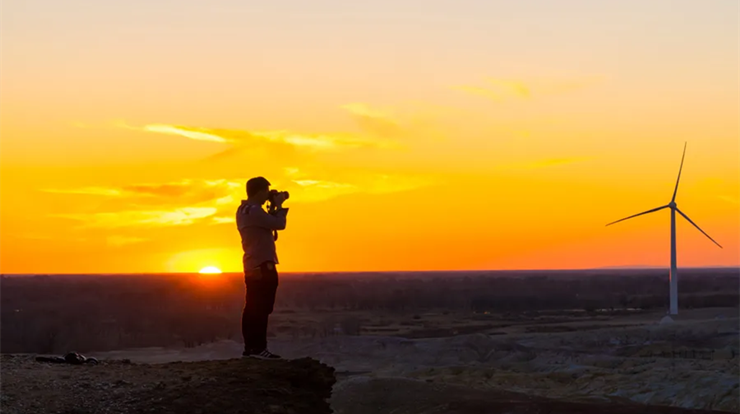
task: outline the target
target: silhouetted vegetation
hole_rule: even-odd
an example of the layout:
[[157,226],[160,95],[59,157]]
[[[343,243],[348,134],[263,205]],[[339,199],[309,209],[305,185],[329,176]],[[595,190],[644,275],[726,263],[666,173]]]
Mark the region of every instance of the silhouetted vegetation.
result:
[[[226,274],[209,281],[190,274],[164,275],[75,275],[2,277],[2,352],[60,353],[70,350],[84,352],[148,346],[197,345],[221,339],[241,340],[240,319],[246,291],[240,274]],[[425,311],[511,314],[549,310],[574,310],[593,313],[606,309],[640,308],[645,309],[668,308],[668,272],[663,270],[607,270],[601,271],[543,272],[513,272],[324,274],[282,275],[275,312],[283,317],[311,315],[314,322],[297,326],[271,325],[271,334],[289,334],[296,336],[360,335],[362,321],[353,315],[363,311],[408,315],[408,319],[423,323]],[[740,280],[737,269],[682,270],[679,286],[681,308],[737,307],[740,300]]]

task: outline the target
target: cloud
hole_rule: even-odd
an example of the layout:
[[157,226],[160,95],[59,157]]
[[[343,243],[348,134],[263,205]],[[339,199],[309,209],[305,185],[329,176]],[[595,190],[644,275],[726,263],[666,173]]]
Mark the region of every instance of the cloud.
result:
[[394,120],[392,116],[389,112],[372,108],[368,105],[363,103],[349,103],[351,104],[342,105],[341,108],[347,110],[360,127],[363,130],[372,134],[380,136],[394,136],[404,132],[398,121]]
[[306,174],[294,174],[298,179],[292,179],[291,183],[296,187],[287,186],[291,192],[291,200],[298,202],[314,202],[323,201],[340,196],[352,194],[382,194],[407,191],[439,183],[439,180],[428,177],[420,176],[391,175],[372,173],[365,171],[356,171],[354,172],[344,172],[343,181],[326,180]]
[[182,197],[193,191],[193,183],[189,180],[185,180],[181,182],[161,184],[143,184],[123,186],[119,191],[125,192],[127,193],[151,196],[174,197]]
[[[215,215],[222,209],[237,205],[244,191],[245,178],[237,181],[224,179],[210,180],[199,180],[185,179],[177,182],[132,184],[119,187],[96,187],[95,193],[113,198],[109,204],[102,204],[100,208],[119,209],[121,211],[112,211],[81,214],[59,214],[51,216],[83,222],[82,227],[101,228],[180,226],[195,224]],[[89,194],[85,189],[67,189],[53,192],[69,194]],[[122,239],[116,239],[110,243],[119,243]]]
[[128,211],[101,213],[81,214],[54,214],[49,217],[64,218],[84,222],[83,227],[110,228],[131,227],[154,227],[191,225],[202,219],[206,218],[215,214],[218,210],[213,207],[184,207],[171,210],[135,211],[130,210]]
[[338,183],[329,181],[311,180],[294,180],[295,183],[303,187],[307,187],[312,186],[319,188],[333,189],[336,188],[354,188],[356,187],[350,184]]
[[255,146],[266,144],[283,144],[298,148],[314,150],[335,150],[345,148],[395,148],[399,146],[393,141],[358,136],[347,133],[300,133],[287,130],[255,131],[220,129],[214,129],[198,127],[167,125],[147,125],[143,129],[150,132],[173,134],[192,139],[231,144],[236,147]]
[[231,224],[235,223],[235,217],[231,216],[232,217],[224,216],[214,216],[211,221],[217,224]]
[[316,202],[331,199],[343,195],[350,194],[362,191],[361,189],[354,185],[347,183],[343,183],[313,179],[292,180],[298,187],[292,190],[291,194],[296,193],[295,197],[292,196],[294,200],[301,202]]
[[[202,222],[233,223],[232,211],[245,196],[245,184],[248,178],[231,178],[227,179],[187,179],[166,183],[140,183],[111,188],[99,187],[101,194],[116,195],[109,204],[103,203],[98,207],[109,211],[84,214],[61,214],[53,216],[83,222],[83,227],[103,228],[177,226],[194,224]],[[317,166],[313,170],[309,168],[286,167],[279,173],[269,178],[274,188],[289,191],[291,203],[313,203],[355,193],[378,194],[406,191],[438,182],[428,177],[398,174],[380,174],[362,169],[350,170],[344,168],[327,170],[325,166]],[[81,192],[72,188],[63,192],[76,194]]]
[[147,131],[167,134],[180,135],[190,139],[215,142],[223,143],[232,142],[232,140],[215,134],[199,131],[198,129],[178,126],[154,124],[156,125],[146,125],[143,129]]
[[233,204],[237,202],[233,195],[230,194],[223,197],[219,198],[214,201],[216,205],[226,205]]
[[226,204],[233,201],[234,194],[238,191],[243,191],[246,178],[241,182],[236,182],[223,179],[217,180],[197,180],[185,179],[177,182],[161,183],[142,183],[127,185],[119,187],[92,187],[65,189],[41,189],[45,192],[64,194],[91,194],[125,199],[133,203],[165,205],[173,203],[177,205],[188,204],[196,204],[213,201],[217,204]]
[[71,189],[41,189],[40,191],[49,193],[70,194],[90,195],[111,196],[119,196],[122,194],[120,190],[108,188],[98,187],[83,187],[85,188]]
[[497,102],[512,99],[519,99],[528,100],[537,97],[562,94],[580,90],[592,86],[601,82],[602,78],[588,78],[576,80],[559,81],[547,80],[536,80],[528,81],[504,79],[492,78],[487,78],[485,86],[477,85],[465,85],[453,86],[452,89],[475,95],[482,96]]
[[356,102],[343,105],[339,107],[346,110],[363,132],[372,136],[388,139],[397,148],[406,148],[397,143],[407,144],[421,137],[426,143],[433,139],[438,141],[447,139],[446,134],[439,129],[443,123],[443,118],[452,116],[458,119],[469,117],[469,113],[458,108],[431,104],[427,102],[413,101],[407,101],[402,104],[392,107],[377,107],[366,103]]
[[289,131],[264,131],[262,132],[253,132],[257,136],[262,137],[272,142],[286,143],[298,147],[327,150],[343,148],[395,148],[399,145],[393,141],[387,140],[367,138],[346,133],[326,134],[313,134],[297,133]]
[[[177,224],[180,216],[166,214],[168,208],[183,212],[190,211],[181,207],[214,209],[220,211],[238,205],[245,196],[245,184],[248,178],[231,178],[227,179],[184,179],[179,181],[162,183],[139,183],[116,187],[95,187],[95,193],[104,196],[115,197],[110,207],[126,209],[119,213],[95,213],[98,215],[67,215],[66,218],[82,220],[83,217],[103,226],[114,226],[113,222],[117,220],[135,225],[154,224],[161,218],[161,224]],[[291,191],[291,201],[300,202],[313,202],[353,193],[377,194],[404,191],[434,184],[439,180],[422,175],[404,174],[383,174],[364,169],[330,168],[318,164],[313,167],[286,167],[269,177],[273,188]],[[89,194],[88,188],[56,190],[52,192],[70,194]]]

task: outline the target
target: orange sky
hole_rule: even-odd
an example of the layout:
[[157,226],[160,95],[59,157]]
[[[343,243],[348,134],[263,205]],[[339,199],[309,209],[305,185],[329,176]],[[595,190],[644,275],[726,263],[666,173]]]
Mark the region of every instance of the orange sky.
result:
[[341,271],[576,268],[624,265],[669,265],[669,214],[667,210],[608,227],[604,224],[669,202],[685,141],[689,143],[677,201],[680,208],[724,247],[720,250],[683,219],[678,222],[678,266],[740,266],[740,109],[738,3],[727,1],[667,1],[637,2],[544,1],[438,2],[419,6],[409,2],[378,1],[360,5],[328,0],[307,3],[283,0],[256,7],[238,1],[180,2],[177,9],[142,1],[119,2],[29,0],[4,5],[2,17],[2,85],[0,97],[0,273],[135,272],[196,271],[208,265],[239,272],[242,253],[233,217],[248,178],[263,174],[276,188],[290,191],[288,226],[277,242],[282,271]]

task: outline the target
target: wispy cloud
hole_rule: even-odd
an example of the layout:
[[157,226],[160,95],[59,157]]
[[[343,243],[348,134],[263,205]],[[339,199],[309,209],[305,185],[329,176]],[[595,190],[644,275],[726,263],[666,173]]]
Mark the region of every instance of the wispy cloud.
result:
[[[100,194],[116,196],[110,203],[100,205],[110,211],[85,214],[62,214],[54,216],[84,222],[84,226],[104,228],[154,226],[173,226],[195,224],[206,218],[215,223],[233,222],[232,211],[246,197],[245,188],[246,178],[230,178],[232,179],[204,180],[187,179],[165,183],[137,183],[119,187],[96,187]],[[291,191],[291,203],[309,203],[322,201],[345,195],[358,193],[377,194],[405,191],[435,184],[438,180],[423,176],[404,174],[381,174],[362,169],[354,170],[326,170],[322,168],[314,170],[295,167],[285,167],[282,172],[269,178],[275,188]],[[69,189],[62,192],[72,194],[81,194],[81,190]]]
[[226,180],[197,180],[185,179],[180,181],[165,183],[140,183],[127,185],[119,187],[89,187],[65,189],[41,189],[40,191],[52,193],[65,194],[94,195],[124,198],[130,201],[136,201],[143,204],[169,204],[174,201],[179,204],[188,203],[198,203],[214,201],[218,204],[223,204],[232,200],[224,197],[230,197],[238,189],[243,189],[245,184]]
[[340,196],[359,192],[363,190],[352,184],[313,179],[298,179],[291,182],[298,187],[293,190],[296,195],[295,199],[307,202],[316,202],[331,199]]
[[[139,183],[118,187],[94,187],[94,193],[103,196],[115,196],[115,200],[107,207],[118,208],[122,210],[84,214],[57,214],[52,217],[64,218],[82,222],[82,227],[101,228],[181,226],[204,222],[208,217],[213,218],[220,211],[237,205],[244,192],[245,179],[232,179],[202,180],[184,179],[179,181],[164,183]],[[89,188],[54,190],[51,192],[67,194],[90,194]],[[132,243],[131,239],[114,238],[108,244],[117,245]]]
[[365,171],[359,171],[351,173],[346,173],[342,182],[315,178],[303,177],[299,179],[293,179],[292,182],[298,187],[290,190],[296,193],[296,200],[309,202],[324,201],[335,197],[352,194],[383,194],[407,191],[427,186],[438,184],[439,180],[424,176],[392,174],[394,175],[373,173]]
[[42,189],[39,191],[51,193],[68,194],[93,195],[108,196],[119,196],[123,193],[119,190],[110,188],[96,187],[82,187],[84,188],[70,189]]
[[211,133],[199,131],[198,129],[179,126],[155,124],[156,125],[146,125],[143,129],[147,131],[167,134],[178,135],[195,140],[207,141],[223,143],[233,142],[233,140]]
[[257,136],[262,137],[274,142],[281,142],[300,147],[319,149],[356,148],[398,148],[399,144],[395,141],[362,137],[347,133],[325,134],[314,134],[296,133],[289,131],[265,131],[261,132],[253,132]]
[[49,217],[64,218],[79,221],[84,223],[82,227],[113,228],[128,227],[134,226],[143,227],[180,226],[193,224],[200,220],[216,214],[217,209],[213,207],[184,207],[168,211],[166,210],[142,211],[128,211],[101,213],[81,214],[53,214]]
[[121,187],[119,191],[131,194],[147,195],[148,196],[181,197],[191,192],[194,187],[192,180],[184,180],[180,182],[160,184],[135,184]]
[[373,108],[366,104],[362,103],[349,103],[351,104],[342,105],[341,108],[347,110],[362,130],[378,136],[396,136],[404,131],[400,124],[388,110],[382,110],[377,108]]
[[329,181],[313,180],[294,180],[295,183],[303,187],[310,187],[312,186],[318,188],[332,189],[339,188],[354,188],[356,187],[350,184],[338,183]]
[[310,150],[336,150],[344,148],[364,148],[368,147],[385,148],[397,148],[398,144],[394,141],[365,137],[347,133],[304,133],[287,130],[257,131],[218,129],[186,126],[166,125],[145,125],[142,129],[150,132],[179,135],[190,139],[230,144],[236,147],[251,146],[263,144],[283,144]]

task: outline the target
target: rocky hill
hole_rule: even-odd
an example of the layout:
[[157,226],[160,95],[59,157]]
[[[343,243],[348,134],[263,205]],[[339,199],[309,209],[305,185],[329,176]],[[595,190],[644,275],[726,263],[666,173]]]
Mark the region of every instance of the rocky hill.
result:
[[32,355],[4,355],[1,359],[2,388],[0,410],[3,414],[48,413],[70,414],[123,413],[199,414],[212,413],[224,414],[247,413],[302,414],[326,414],[332,412],[328,402],[335,380],[334,369],[309,358],[284,361],[265,361],[250,359],[238,359],[158,364],[136,364],[126,360],[102,361],[97,365],[78,365],[38,363]]

